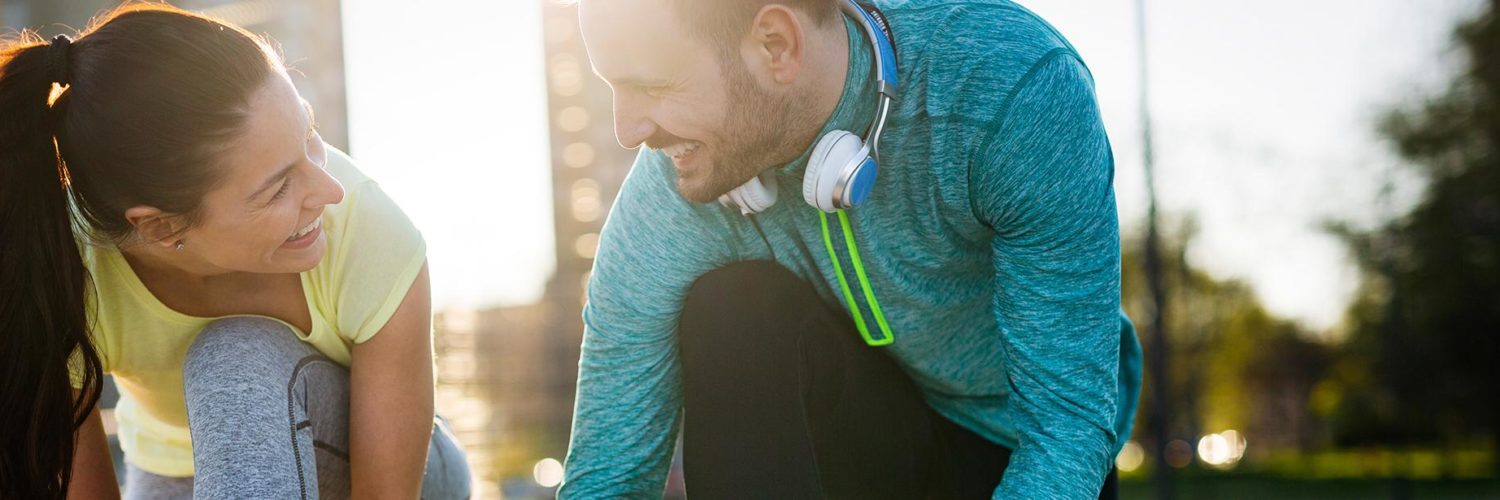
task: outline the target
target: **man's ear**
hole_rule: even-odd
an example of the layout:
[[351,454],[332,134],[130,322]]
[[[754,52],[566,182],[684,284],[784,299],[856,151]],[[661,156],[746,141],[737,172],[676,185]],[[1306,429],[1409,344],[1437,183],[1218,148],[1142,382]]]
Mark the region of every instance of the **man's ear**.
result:
[[173,214],[168,214],[157,208],[144,205],[137,205],[126,210],[125,217],[143,241],[166,248],[172,248],[176,246],[177,238],[185,227],[181,217]]
[[758,82],[767,88],[775,89],[795,83],[803,68],[806,38],[805,26],[794,10],[783,4],[770,4],[762,8],[754,18],[748,32],[741,45],[741,54],[748,69]]

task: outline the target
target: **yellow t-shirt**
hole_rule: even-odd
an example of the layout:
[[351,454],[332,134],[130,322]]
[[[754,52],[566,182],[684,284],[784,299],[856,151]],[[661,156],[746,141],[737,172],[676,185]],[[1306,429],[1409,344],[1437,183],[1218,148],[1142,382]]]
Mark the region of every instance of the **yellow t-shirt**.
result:
[[[216,318],[191,317],[164,306],[142,283],[115,246],[82,245],[82,255],[97,291],[92,333],[106,372],[113,375],[122,395],[115,411],[120,443],[129,462],[146,471],[163,476],[184,477],[194,473],[182,374],[186,351],[198,332]],[[377,184],[357,170],[350,157],[330,146],[326,169],[345,187],[343,202],[326,207],[323,222],[328,248],[319,265],[299,275],[313,324],[311,332],[293,331],[323,354],[348,367],[353,346],[374,336],[395,312],[425,261],[425,244],[418,230]]]

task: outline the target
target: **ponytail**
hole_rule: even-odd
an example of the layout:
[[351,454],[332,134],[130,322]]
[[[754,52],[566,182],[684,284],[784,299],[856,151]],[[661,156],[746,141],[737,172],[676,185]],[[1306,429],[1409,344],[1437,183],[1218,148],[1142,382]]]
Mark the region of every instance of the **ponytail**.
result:
[[[89,336],[87,309],[89,279],[74,236],[65,163],[59,157],[54,137],[57,124],[51,99],[55,75],[68,61],[35,37],[27,34],[21,40],[0,46],[0,498],[61,498],[67,494],[75,448],[75,433],[98,403],[102,381],[102,364]],[[74,384],[81,382],[75,396]]]

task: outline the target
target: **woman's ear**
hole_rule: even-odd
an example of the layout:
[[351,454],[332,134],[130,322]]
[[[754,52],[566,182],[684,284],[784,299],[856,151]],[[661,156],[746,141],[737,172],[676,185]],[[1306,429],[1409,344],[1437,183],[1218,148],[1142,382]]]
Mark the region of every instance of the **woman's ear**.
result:
[[180,216],[168,214],[157,208],[143,205],[137,205],[126,210],[125,217],[144,242],[170,249],[176,246],[177,238],[185,227]]

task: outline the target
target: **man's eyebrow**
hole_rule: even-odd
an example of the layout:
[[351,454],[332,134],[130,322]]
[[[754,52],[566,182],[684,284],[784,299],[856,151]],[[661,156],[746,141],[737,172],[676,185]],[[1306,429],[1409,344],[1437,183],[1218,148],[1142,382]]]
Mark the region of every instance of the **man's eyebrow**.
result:
[[591,65],[594,74],[600,79],[611,86],[620,85],[624,85],[642,87],[647,87],[661,85],[666,81],[662,79],[653,79],[631,74],[621,75],[612,78],[600,70],[597,65]]

